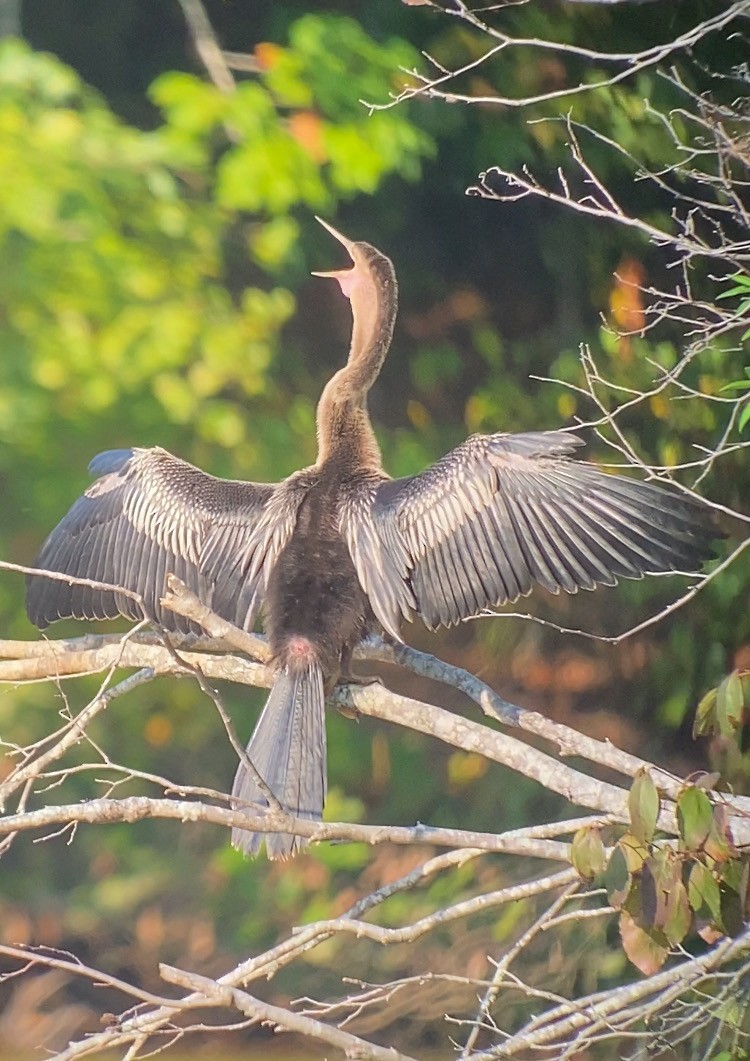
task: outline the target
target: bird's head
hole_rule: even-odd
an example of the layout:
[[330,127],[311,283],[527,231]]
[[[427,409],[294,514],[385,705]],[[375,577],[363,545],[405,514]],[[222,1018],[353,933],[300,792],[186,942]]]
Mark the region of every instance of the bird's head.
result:
[[351,267],[333,271],[314,271],[312,275],[337,280],[343,293],[352,303],[353,312],[369,303],[375,303],[388,289],[395,288],[395,278],[390,260],[369,243],[349,239],[320,217],[316,217],[317,221],[346,249],[353,263]]

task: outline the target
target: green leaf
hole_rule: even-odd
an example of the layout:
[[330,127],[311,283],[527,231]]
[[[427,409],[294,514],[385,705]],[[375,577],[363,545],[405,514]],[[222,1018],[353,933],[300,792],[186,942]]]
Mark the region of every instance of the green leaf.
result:
[[732,288],[719,293],[716,297],[719,300],[721,300],[739,295],[746,295],[750,287],[750,277],[743,273],[739,273],[727,279],[737,285]]
[[748,905],[748,899],[750,895],[750,864],[746,857],[732,859],[721,867],[721,881],[722,887],[734,891],[739,897],[744,918],[747,919]]
[[735,287],[720,293],[716,296],[717,300],[723,300],[732,297],[738,297],[746,293],[746,289],[742,286],[737,286]]
[[721,392],[744,392],[750,389],[750,380],[742,380],[738,381],[733,381],[726,384],[721,387]]
[[733,671],[722,681],[717,690],[716,716],[720,734],[724,736],[734,736],[737,730],[741,725],[745,707],[742,683],[738,671]]
[[702,862],[696,862],[691,869],[689,876],[687,893],[690,906],[694,912],[718,928],[722,927],[721,916],[721,901],[719,885],[716,879],[708,868]]
[[692,732],[693,738],[714,733],[716,728],[716,713],[717,689],[715,688],[706,693],[697,706]]
[[657,882],[655,868],[653,859],[648,859],[644,864],[639,876],[640,890],[639,910],[628,902],[628,910],[642,928],[650,929],[657,927],[661,930],[661,924],[657,924],[661,896],[659,887]]
[[606,855],[599,828],[595,826],[588,826],[579,830],[574,836],[571,847],[571,860],[575,869],[584,880],[590,881],[604,872],[607,862]]
[[668,847],[657,848],[644,865],[642,875],[644,927],[653,927],[663,931],[670,914],[669,900],[679,882],[681,883],[681,864],[673,850]]
[[618,846],[621,850],[624,857],[628,870],[631,874],[639,871],[650,854],[650,848],[640,840],[632,833],[628,832],[623,835],[618,842]]
[[677,815],[680,839],[688,851],[696,852],[701,850],[713,823],[713,807],[709,798],[705,792],[691,785],[680,792],[677,802]]
[[677,878],[667,895],[662,930],[670,944],[674,946],[682,942],[690,928],[692,917],[687,890],[682,880]]
[[730,829],[726,807],[722,804],[716,804],[713,809],[713,816],[709,834],[704,845],[704,850],[707,855],[716,862],[727,862],[737,854]]
[[610,904],[616,909],[621,908],[626,899],[632,883],[632,877],[629,872],[627,862],[619,842],[613,850],[605,871],[604,882]]
[[637,774],[630,790],[628,800],[632,831],[635,837],[645,843],[649,843],[654,835],[660,807],[660,802],[658,792],[647,770],[643,768]]

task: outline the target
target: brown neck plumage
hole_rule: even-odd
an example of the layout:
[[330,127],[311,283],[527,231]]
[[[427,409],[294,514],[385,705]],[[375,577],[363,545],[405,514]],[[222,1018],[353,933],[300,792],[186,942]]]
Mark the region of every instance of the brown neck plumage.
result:
[[378,375],[390,345],[397,309],[397,285],[391,261],[368,244],[352,243],[334,232],[347,248],[354,263],[353,268],[326,274],[337,279],[351,303],[353,323],[349,357],[346,365],[338,371],[325,387],[317,408],[318,466],[333,459],[353,467],[381,471],[380,453],[372,428],[366,406],[367,393]]

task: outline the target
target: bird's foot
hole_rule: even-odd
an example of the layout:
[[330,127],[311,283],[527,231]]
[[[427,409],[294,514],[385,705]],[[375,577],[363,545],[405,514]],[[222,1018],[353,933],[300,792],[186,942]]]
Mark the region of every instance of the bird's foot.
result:
[[346,685],[367,686],[375,684],[383,684],[379,676],[373,675],[359,675],[348,673],[346,674],[341,674],[337,683],[339,685]]
[[[343,674],[342,672],[336,685],[343,686],[347,686],[352,685],[361,687],[365,687],[376,684],[381,685],[383,684],[379,677],[371,675],[357,675],[349,673]],[[348,718],[358,721],[361,713],[353,706],[349,705],[339,705],[338,710],[341,714]]]

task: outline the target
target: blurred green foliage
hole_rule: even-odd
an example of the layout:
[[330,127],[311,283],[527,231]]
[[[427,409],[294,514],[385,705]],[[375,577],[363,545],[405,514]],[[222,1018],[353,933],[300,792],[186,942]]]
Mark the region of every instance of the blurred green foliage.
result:
[[[290,256],[304,265],[292,205],[330,213],[339,198],[374,189],[390,172],[415,180],[432,141],[399,111],[372,122],[348,99],[360,76],[363,92],[413,55],[404,41],[377,47],[352,20],[305,18],[295,25],[288,47],[266,45],[267,76],[227,97],[195,75],[165,72],[152,88],[165,120],[147,132],[124,123],[71,69],[13,39],[0,43],[0,243],[4,260],[14,264],[0,276],[0,477],[3,487],[2,555],[30,562],[41,536],[82,488],[87,460],[105,446],[157,442],[229,474],[277,478],[295,464],[295,436],[312,431],[312,398],[297,415],[268,379],[282,327],[296,308],[292,286],[274,279]],[[54,845],[12,854],[4,863],[9,921],[20,939],[36,932],[17,928],[24,908],[55,922],[54,935],[81,940],[116,960],[123,938],[147,940],[165,893],[170,894],[166,948],[176,959],[196,930],[228,947],[269,942],[297,913],[289,913],[309,892],[299,874],[273,880],[262,863],[250,868],[204,830],[171,847],[172,831],[150,822],[146,828],[83,836],[76,859],[62,862]],[[158,682],[124,712],[113,711],[90,735],[109,749],[136,746],[139,769],[225,787],[233,768],[214,718],[189,684]],[[34,739],[49,726],[54,703],[33,691],[1,692],[0,726],[19,745]],[[357,870],[366,854],[353,848],[322,853],[321,873]],[[21,586],[1,588],[6,632],[28,630],[20,616]],[[101,786],[81,776],[65,787],[74,800],[101,793]],[[333,793],[332,811],[356,819],[358,802]],[[272,413],[260,417],[260,398],[270,400]],[[90,757],[84,744],[72,756],[82,763]],[[93,694],[97,683],[88,682],[75,695]],[[249,254],[257,268],[233,264]],[[136,781],[128,791],[151,790]],[[245,708],[250,694],[234,697]]]
[[[473,431],[547,429],[591,414],[578,392],[529,379],[533,374],[581,383],[579,343],[588,341],[611,382],[638,388],[677,361],[681,339],[669,330],[653,340],[618,341],[599,316],[616,323],[629,294],[612,275],[625,261],[658,273],[658,254],[638,237],[527,203],[516,208],[459,198],[478,170],[491,164],[560,166],[568,155],[559,107],[543,104],[533,125],[517,112],[443,107],[427,101],[369,114],[359,101],[384,101],[423,46],[448,67],[478,56],[485,44],[448,20],[419,21],[397,4],[363,8],[362,24],[331,12],[301,15],[275,4],[257,23],[224,5],[254,49],[259,72],[226,95],[195,72],[163,68],[148,91],[159,117],[147,131],[120,116],[68,66],[17,41],[0,42],[0,453],[0,555],[24,564],[85,484],[85,464],[100,449],[160,444],[218,474],[273,481],[314,459],[314,407],[322,382],[345,356],[349,313],[333,291],[306,276],[336,254],[309,218],[317,211],[349,234],[372,241],[393,255],[401,284],[402,308],[395,344],[371,403],[390,472],[412,473]],[[62,838],[35,845],[20,839],[3,860],[4,886],[0,912],[13,940],[37,940],[95,952],[106,967],[153,982],[155,960],[225,969],[228,954],[264,948],[290,925],[335,911],[414,865],[417,856],[399,849],[325,846],[286,866],[243,862],[216,829],[145,821],[134,826],[80,829],[70,850]],[[573,710],[600,711],[625,743],[648,756],[669,744],[691,761],[690,713],[703,691],[721,681],[748,637],[745,566],[711,587],[694,606],[618,652],[516,622],[473,624],[429,639],[417,628],[409,637],[476,670],[510,696],[569,720]],[[572,813],[535,785],[413,734],[334,716],[329,722],[330,818],[502,829]],[[189,784],[228,788],[235,760],[216,714],[191,683],[162,680],[113,704],[91,737],[141,770]],[[634,82],[578,97],[572,112],[651,160],[668,158],[667,137],[643,101],[668,102],[668,89],[649,73]],[[656,399],[622,426],[653,460],[673,466],[714,439],[723,426],[721,407],[696,400],[664,403]],[[539,607],[560,624],[616,633],[674,597],[675,584],[654,580],[580,598],[542,601]],[[75,707],[98,688],[94,679],[51,695],[45,687],[0,688],[0,734],[21,746],[49,732],[67,693]],[[488,860],[442,876],[413,896],[397,896],[377,912],[385,924],[416,918],[453,898],[501,885],[504,872]],[[551,5],[530,5],[508,15],[529,37],[562,30],[571,40],[615,38],[625,23],[603,10],[562,13]],[[624,975],[626,959],[600,935],[602,964],[591,963],[591,938],[571,926],[566,969],[551,974],[594,990]],[[500,91],[540,92],[562,75],[554,66],[524,64],[514,56],[481,69]],[[689,380],[699,392],[713,394],[742,374],[743,360],[728,344],[702,356]],[[484,961],[488,937],[503,945],[534,912],[519,903],[500,917],[488,917],[466,936],[467,960]],[[631,169],[594,142],[594,161],[629,204],[658,215],[664,206],[634,184]],[[364,978],[409,971],[414,956],[346,943]],[[19,578],[0,579],[4,635],[30,637]],[[748,487],[748,473],[736,455],[705,486],[720,502],[736,504]],[[242,738],[249,735],[262,694],[225,690]],[[76,801],[107,789],[83,773],[66,780],[62,796]],[[626,23],[631,39],[653,43],[653,26]],[[300,985],[291,971],[273,989],[293,994]],[[144,781],[131,781],[116,794],[155,791]],[[334,961],[315,974],[335,991]],[[712,298],[711,278],[697,277],[699,288]],[[409,692],[429,698],[433,687],[411,685]],[[92,758],[84,743],[74,752],[82,763]],[[743,785],[747,766],[735,768],[734,784]]]

